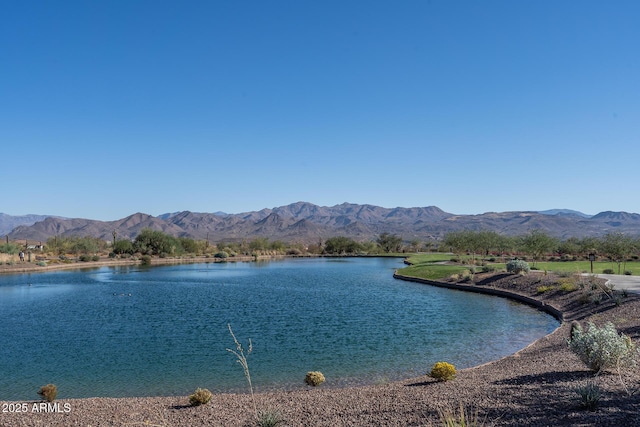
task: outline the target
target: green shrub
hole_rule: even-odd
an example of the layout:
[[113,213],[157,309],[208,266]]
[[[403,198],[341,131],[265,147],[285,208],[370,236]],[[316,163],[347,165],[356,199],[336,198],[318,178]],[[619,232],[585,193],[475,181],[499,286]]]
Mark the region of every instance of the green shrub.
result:
[[228,253],[224,251],[220,251],[213,256],[216,258],[225,259],[229,257],[229,255]]
[[560,285],[559,289],[563,292],[572,292],[578,290],[579,286],[573,277],[569,278],[561,278],[558,282]]
[[279,411],[273,410],[267,409],[269,410],[263,410],[258,412],[257,423],[259,427],[274,427],[284,423],[284,419]]
[[632,272],[627,270],[628,271],[624,271],[624,275],[630,275],[628,276],[632,275]]
[[615,274],[614,270],[612,269],[603,269],[603,274]]
[[485,273],[493,272],[497,270],[498,269],[494,266],[489,265],[485,265],[483,266],[481,271]]
[[91,259],[89,255],[84,254],[79,256],[79,261],[83,262],[87,262]]
[[206,404],[210,401],[213,395],[208,389],[197,388],[193,394],[189,396],[189,401],[192,406],[197,406],[201,405]]
[[436,362],[432,368],[430,374],[431,377],[436,379],[440,381],[448,381],[454,379],[457,373],[455,367],[451,364],[447,362]]
[[548,285],[544,285],[537,288],[537,293],[540,294],[545,293],[551,291],[555,289],[554,286]]
[[141,258],[141,264],[144,265],[151,265],[151,259],[152,259],[150,255],[143,255]]
[[591,410],[595,410],[598,404],[602,394],[599,386],[596,382],[592,381],[587,381],[584,385],[575,387],[574,390],[579,397],[579,403],[581,407],[587,409]]
[[444,409],[438,409],[438,410],[442,427],[480,427],[486,424],[485,422],[479,418],[478,410],[470,410],[466,408],[461,404],[459,410],[457,413],[449,407],[445,407]]
[[590,303],[591,301],[591,293],[587,292],[583,292],[585,293],[581,293],[578,298],[578,302],[584,305]]
[[38,266],[44,267],[48,265],[47,264],[45,261],[39,261],[35,264]]
[[314,387],[318,386],[324,382],[325,381],[325,377],[324,376],[321,372],[317,371],[311,371],[306,373],[305,380],[304,380],[306,384]]
[[91,260],[95,262],[100,261],[100,257],[97,255],[95,255],[91,257]]
[[573,331],[572,335],[568,343],[570,348],[581,360],[591,370],[598,373],[611,368],[620,368],[629,366],[635,363],[636,347],[629,337],[623,334],[618,334],[617,330],[611,322],[607,322],[603,327],[599,328],[589,321],[586,332],[579,324]]
[[38,393],[42,398],[49,402],[53,402],[55,399],[57,395],[57,388],[58,387],[53,384],[48,384],[46,385],[41,387]]
[[518,260],[513,260],[509,261],[506,265],[507,272],[515,274],[525,274],[529,272],[530,271],[530,267],[528,263],[526,261],[516,259]]

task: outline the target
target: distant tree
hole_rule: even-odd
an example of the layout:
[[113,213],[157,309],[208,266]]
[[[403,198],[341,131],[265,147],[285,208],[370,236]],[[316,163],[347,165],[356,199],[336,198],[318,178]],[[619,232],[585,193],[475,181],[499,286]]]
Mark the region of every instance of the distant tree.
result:
[[380,246],[374,241],[366,241],[368,242],[359,243],[360,249],[363,253],[370,254],[379,254],[381,250]]
[[501,237],[497,232],[488,230],[483,230],[476,233],[475,240],[473,247],[478,252],[485,256],[489,255],[490,252],[496,250],[499,241]]
[[585,237],[578,240],[579,252],[580,254],[585,255],[592,254],[590,253],[596,254],[600,251],[601,242],[599,238],[593,237]]
[[194,239],[183,237],[179,237],[178,240],[182,249],[183,253],[197,254],[195,253],[201,252],[201,245],[199,245]]
[[124,254],[133,254],[134,252],[134,248],[132,242],[128,240],[119,240],[117,241],[116,241],[112,248],[112,252],[119,255]]
[[271,242],[269,246],[271,250],[272,250],[278,253],[283,253],[287,250],[287,246],[283,241],[277,240],[272,242]]
[[569,255],[573,256],[577,256],[581,252],[580,248],[579,239],[573,237],[560,242],[557,247],[557,252],[562,256]]
[[0,246],[0,253],[3,253],[7,254],[12,255],[18,254],[20,250],[19,246],[13,243],[5,243],[1,245]]
[[541,230],[537,229],[530,232],[530,233],[522,237],[522,247],[524,252],[532,256],[534,266],[536,265],[536,261],[540,259],[543,255],[553,251],[558,244],[558,240],[555,238],[550,236]]
[[395,252],[393,253],[401,252],[402,248],[402,237],[384,232],[378,237],[377,242],[380,246],[384,253],[388,253]]
[[336,237],[332,237],[326,240],[324,247],[324,253],[333,254],[351,254],[358,253],[361,249],[361,245],[357,242],[349,238],[342,236],[338,236]]
[[500,255],[504,255],[512,252],[517,246],[517,238],[512,236],[498,235],[495,244],[495,249]]
[[467,253],[472,254],[472,258],[475,259],[476,254],[483,252],[485,244],[482,239],[480,232],[469,230],[462,230],[449,233],[445,236],[443,243],[444,245],[452,250],[455,254],[460,255]]
[[251,252],[262,251],[266,251],[269,247],[269,239],[265,237],[257,237],[255,238],[249,242],[248,247]]
[[147,228],[141,231],[134,241],[134,249],[138,252],[148,255],[178,255],[182,253],[182,247],[177,238],[168,235],[160,231]]
[[618,274],[621,274],[621,268],[622,264],[626,269],[626,261],[630,256],[637,249],[635,240],[619,232],[606,234],[601,241],[600,250],[614,262],[617,264],[618,270]]

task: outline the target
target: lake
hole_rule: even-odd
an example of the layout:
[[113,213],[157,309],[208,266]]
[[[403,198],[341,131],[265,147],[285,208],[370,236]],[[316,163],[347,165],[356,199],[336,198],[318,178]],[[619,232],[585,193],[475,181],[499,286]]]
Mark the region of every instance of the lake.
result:
[[39,387],[50,382],[58,385],[58,398],[188,395],[200,386],[215,392],[248,391],[242,368],[228,349],[235,349],[227,324],[246,349],[250,337],[254,348],[248,359],[255,390],[303,388],[306,371],[319,370],[328,378],[324,386],[371,384],[425,375],[436,361],[448,361],[460,369],[484,363],[511,354],[557,328],[558,320],[533,308],[500,298],[439,288],[393,279],[393,271],[404,266],[398,258],[312,258],[262,262],[185,264],[150,267],[105,267],[92,269],[0,276],[0,322],[3,340],[0,346],[0,400],[35,400]]

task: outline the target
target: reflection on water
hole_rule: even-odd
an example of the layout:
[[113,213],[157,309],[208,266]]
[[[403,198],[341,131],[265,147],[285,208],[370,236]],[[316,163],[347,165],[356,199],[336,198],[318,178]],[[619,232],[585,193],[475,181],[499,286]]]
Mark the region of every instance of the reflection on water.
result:
[[393,280],[393,270],[402,266],[398,259],[356,258],[352,259],[301,259],[260,263],[222,263],[175,265],[149,268],[107,267],[93,270],[0,276],[0,320],[4,333],[0,354],[0,399],[20,400],[37,398],[35,393],[42,384],[56,383],[60,397],[185,395],[202,386],[214,391],[246,390],[242,369],[226,349],[234,346],[226,325],[230,322],[238,338],[246,345],[250,337],[255,351],[248,357],[253,381],[257,389],[304,387],[303,378],[308,370],[321,370],[327,378],[327,386],[370,383],[422,375],[437,361],[446,360],[461,368],[479,364],[512,353],[553,330],[559,324],[554,319],[531,308],[502,299]]

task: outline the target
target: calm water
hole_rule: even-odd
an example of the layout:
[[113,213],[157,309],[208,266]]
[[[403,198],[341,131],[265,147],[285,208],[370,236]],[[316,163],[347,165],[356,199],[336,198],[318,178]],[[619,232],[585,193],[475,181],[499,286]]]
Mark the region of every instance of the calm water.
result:
[[0,276],[0,400],[34,399],[40,386],[50,382],[58,385],[59,397],[185,395],[202,386],[214,391],[247,391],[242,368],[226,349],[235,347],[227,327],[228,322],[244,346],[251,337],[254,349],[248,360],[256,389],[304,387],[302,381],[307,370],[321,370],[327,378],[327,385],[365,384],[423,375],[437,361],[446,360],[461,368],[476,365],[514,352],[556,328],[559,323],[549,315],[504,299],[442,289],[392,279],[393,269],[403,266],[398,259],[355,258],[347,259],[311,259],[248,263],[216,263],[153,267],[103,268],[79,271]]

